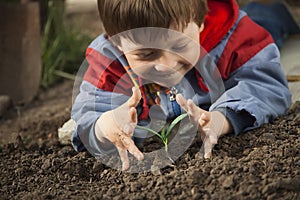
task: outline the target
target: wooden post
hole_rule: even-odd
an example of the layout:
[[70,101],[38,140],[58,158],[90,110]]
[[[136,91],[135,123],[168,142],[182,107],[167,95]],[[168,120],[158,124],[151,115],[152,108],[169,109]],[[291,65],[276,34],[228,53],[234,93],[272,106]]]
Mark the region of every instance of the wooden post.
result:
[[0,87],[0,95],[6,95],[10,96],[14,103],[26,103],[32,100],[32,99],[37,93],[40,83],[42,66],[41,61],[40,20],[39,6],[38,2],[30,2],[26,3],[6,4],[0,4],[0,78],[1,82]]

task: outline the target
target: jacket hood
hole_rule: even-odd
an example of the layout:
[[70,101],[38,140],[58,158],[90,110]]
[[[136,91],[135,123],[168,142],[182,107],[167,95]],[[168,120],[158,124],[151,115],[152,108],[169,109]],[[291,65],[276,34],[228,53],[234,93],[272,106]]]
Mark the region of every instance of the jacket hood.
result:
[[239,15],[239,7],[236,1],[237,0],[208,0],[208,9],[209,9],[208,13],[205,18],[204,25],[204,29],[200,34],[200,43],[204,49],[208,52],[212,50],[225,36],[228,32],[233,26]]

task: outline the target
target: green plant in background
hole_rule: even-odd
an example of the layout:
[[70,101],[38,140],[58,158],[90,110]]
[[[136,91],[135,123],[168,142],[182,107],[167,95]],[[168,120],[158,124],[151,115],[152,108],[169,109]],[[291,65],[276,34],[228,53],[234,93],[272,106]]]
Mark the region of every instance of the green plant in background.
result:
[[168,137],[171,133],[174,127],[182,120],[189,115],[186,113],[180,115],[173,120],[168,128],[167,127],[163,127],[160,133],[157,132],[150,128],[145,127],[137,125],[136,128],[138,129],[145,130],[151,133],[152,133],[161,139],[164,145],[166,153],[167,151],[168,153]]
[[87,46],[91,40],[91,38],[85,35],[79,34],[79,32],[73,29],[67,29],[64,25],[63,19],[64,15],[64,1],[49,0],[47,7],[47,20],[43,29],[42,38],[42,60],[43,68],[41,84],[43,87],[47,87],[52,84],[58,81],[62,77],[70,79],[75,79],[75,74],[78,70],[83,60],[84,60],[85,52]]

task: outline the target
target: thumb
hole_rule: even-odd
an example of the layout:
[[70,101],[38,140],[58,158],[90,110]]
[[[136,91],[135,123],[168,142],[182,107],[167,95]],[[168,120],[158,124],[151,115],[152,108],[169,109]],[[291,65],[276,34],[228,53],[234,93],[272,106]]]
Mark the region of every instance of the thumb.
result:
[[124,123],[123,129],[122,131],[127,134],[127,135],[132,136],[135,128],[137,124],[137,113],[135,108],[131,107],[129,111],[129,116],[130,122],[125,124]]
[[199,119],[200,110],[203,110],[201,109],[197,106],[195,104],[190,98],[187,102],[188,111],[189,115],[197,120]]
[[176,100],[177,102],[181,107],[183,109],[187,112],[188,112],[187,100],[184,98],[182,94],[177,94],[176,96]]
[[129,115],[131,123],[136,124],[137,124],[137,113],[136,108],[131,107],[129,110]]
[[139,89],[140,88],[134,87],[132,89],[132,95],[128,100],[127,102],[129,107],[136,107],[141,99],[141,93]]
[[208,113],[202,113],[198,121],[198,122],[201,127],[205,127],[209,122],[210,121],[210,117]]

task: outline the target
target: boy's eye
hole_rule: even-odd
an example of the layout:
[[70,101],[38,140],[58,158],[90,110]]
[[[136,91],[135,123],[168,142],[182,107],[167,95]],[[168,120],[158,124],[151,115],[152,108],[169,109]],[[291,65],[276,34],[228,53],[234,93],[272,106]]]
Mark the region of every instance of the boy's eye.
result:
[[153,52],[144,52],[146,53],[142,53],[136,54],[136,55],[141,58],[149,57],[149,56],[153,55]]
[[139,59],[150,59],[156,56],[157,54],[157,52],[155,51],[142,51],[144,52],[139,52],[135,54]]
[[184,48],[186,48],[188,44],[184,44],[180,45],[177,45],[172,47],[172,50],[175,51],[182,51],[186,49]]

